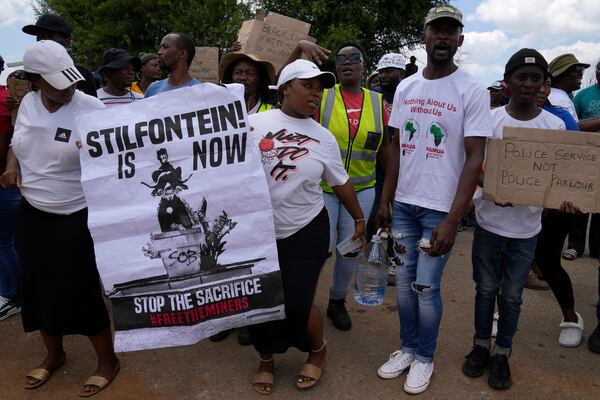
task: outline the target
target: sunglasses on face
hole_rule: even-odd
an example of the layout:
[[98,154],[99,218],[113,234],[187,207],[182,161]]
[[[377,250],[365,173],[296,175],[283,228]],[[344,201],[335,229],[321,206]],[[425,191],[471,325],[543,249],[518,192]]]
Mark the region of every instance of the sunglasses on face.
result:
[[585,67],[581,65],[577,65],[572,67],[572,72],[573,72],[579,75],[579,74],[583,74],[585,70]]
[[347,55],[343,54],[336,54],[335,59],[335,64],[343,64],[347,60],[352,64],[356,64],[361,63],[363,62],[362,57],[360,53],[352,53]]

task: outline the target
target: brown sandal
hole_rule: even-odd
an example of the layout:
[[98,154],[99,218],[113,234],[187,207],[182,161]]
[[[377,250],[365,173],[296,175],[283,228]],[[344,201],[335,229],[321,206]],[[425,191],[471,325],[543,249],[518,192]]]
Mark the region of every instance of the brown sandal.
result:
[[[273,393],[274,383],[274,373],[266,371],[260,371],[255,375],[252,383],[255,391],[260,394],[265,395],[269,395]],[[265,360],[259,357],[260,362],[270,362],[274,360],[272,358]],[[263,385],[264,389],[260,389],[258,385]]]
[[50,371],[46,369],[42,368],[36,368],[32,370],[27,374],[25,378],[33,378],[39,381],[32,384],[25,383],[24,388],[27,389],[32,389],[36,388],[40,386],[49,380],[53,372],[55,371],[63,365],[65,361],[65,357],[63,357],[62,361],[53,369]]
[[[326,364],[326,360],[322,367],[318,367],[312,364],[306,363],[304,364],[299,373],[298,379],[296,383],[298,388],[303,390],[308,389],[316,385],[320,379],[322,371]],[[311,350],[311,353],[318,353],[322,351],[326,348],[327,342],[324,338],[323,344],[319,349],[315,350]]]
[[[118,366],[114,372],[111,378],[109,379],[99,376],[94,375],[89,377],[85,382],[80,390],[75,393],[81,397],[89,397],[94,395],[100,392],[108,386],[113,380],[119,371],[121,366]],[[95,386],[99,389],[94,391],[88,392],[84,391],[85,386]]]

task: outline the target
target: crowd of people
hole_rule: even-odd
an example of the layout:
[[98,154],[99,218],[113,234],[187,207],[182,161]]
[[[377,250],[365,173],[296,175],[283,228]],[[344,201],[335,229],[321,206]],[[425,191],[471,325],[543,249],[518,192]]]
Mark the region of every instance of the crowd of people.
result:
[[[270,131],[290,131],[308,136],[306,157],[296,163],[295,173],[281,179],[264,158],[263,165],[272,201],[274,225],[285,300],[286,319],[240,329],[238,342],[253,345],[260,356],[258,370],[252,383],[255,391],[266,396],[274,391],[274,356],[294,347],[308,354],[295,383],[300,390],[317,385],[328,358],[323,318],[313,299],[325,259],[336,256],[326,315],[337,330],[350,331],[353,323],[344,303],[358,258],[337,251],[335,246],[349,237],[365,246],[368,238],[380,227],[389,229],[390,281],[395,287],[400,325],[400,345],[376,371],[382,379],[393,379],[408,371],[403,390],[414,395],[426,391],[431,381],[442,314],[441,281],[459,226],[467,215],[475,215],[472,250],[473,279],[476,287],[473,347],[461,366],[464,374],[475,379],[488,372],[488,385],[502,391],[512,386],[509,360],[519,320],[523,288],[551,289],[564,316],[559,325],[558,345],[575,348],[583,341],[584,323],[575,306],[572,282],[560,263],[583,255],[589,216],[565,200],[557,210],[485,200],[482,194],[487,139],[502,139],[504,126],[564,130],[567,136],[581,131],[600,132],[600,61],[595,66],[597,84],[580,91],[583,71],[591,66],[566,53],[549,62],[537,50],[524,48],[512,55],[505,65],[504,76],[486,88],[456,64],[454,57],[464,38],[462,12],[451,5],[432,8],[425,17],[422,37],[428,60],[420,72],[413,55],[407,65],[402,54],[390,53],[380,58],[370,86],[362,87],[368,54],[359,43],[343,42],[332,52],[308,41],[300,41],[279,70],[259,56],[241,52],[237,44],[220,60],[219,79],[224,84],[242,84],[254,146],[259,148],[262,137]],[[25,332],[39,331],[48,354],[25,378],[25,389],[40,387],[64,362],[63,335],[78,334],[89,337],[98,359],[97,369],[76,393],[86,398],[106,388],[119,371],[119,360],[113,348],[110,324],[95,262],[93,243],[87,224],[87,206],[81,185],[75,119],[80,114],[107,107],[121,107],[169,91],[202,83],[188,71],[195,54],[194,40],[177,31],[163,36],[156,54],[144,52],[134,57],[126,49],[110,48],[104,54],[96,73],[74,63],[67,51],[73,30],[63,18],[45,13],[34,24],[22,28],[38,40],[23,54],[23,74],[34,89],[20,100],[0,85],[0,320],[21,312]],[[599,218],[591,215],[590,256],[598,258],[600,249]],[[588,337],[589,350],[600,354],[600,325]],[[335,61],[335,73],[320,70],[319,65],[331,55]],[[227,331],[211,337],[214,342],[227,337]],[[600,323],[600,288],[596,315]],[[10,115],[16,112],[14,127]]]

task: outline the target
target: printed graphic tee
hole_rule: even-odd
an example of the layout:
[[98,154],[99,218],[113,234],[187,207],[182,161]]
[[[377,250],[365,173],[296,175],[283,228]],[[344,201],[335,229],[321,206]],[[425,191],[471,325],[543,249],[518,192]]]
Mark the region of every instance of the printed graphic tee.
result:
[[119,105],[128,104],[133,102],[144,98],[144,96],[130,89],[125,95],[119,96],[112,95],[106,92],[103,87],[97,90],[97,98],[101,101],[108,107]]
[[71,214],[86,207],[85,201],[80,181],[81,177],[79,151],[75,143],[78,138],[75,128],[75,118],[88,112],[105,107],[101,101],[76,89],[73,99],[52,114],[43,105],[39,91],[28,93],[22,100],[16,122],[12,143],[13,151],[20,164],[22,179],[21,193],[32,206],[46,212],[58,214]]
[[593,118],[600,117],[600,88],[597,83],[596,85],[586,88],[578,92],[573,101],[576,111],[578,115],[581,119]]
[[490,137],[492,133],[489,93],[483,85],[460,68],[448,76],[433,80],[424,79],[421,71],[402,81],[396,89],[389,125],[399,129],[400,137],[400,167],[395,197],[396,201],[444,212],[448,212],[455,196],[459,179],[465,160],[464,137]]
[[337,143],[331,133],[311,118],[299,119],[288,116],[278,109],[249,115],[249,123],[254,129],[251,133],[255,148],[261,157],[270,192],[273,210],[276,239],[282,239],[290,236],[312,221],[324,207],[323,194],[319,184],[323,180],[333,187],[347,183],[349,177],[341,161]]
[[[483,191],[481,188],[475,193],[474,200],[477,223],[486,230],[501,236],[519,239],[531,238],[539,233],[541,229],[541,221],[542,207],[519,205],[512,207],[504,207],[498,206],[492,201],[482,199]],[[543,109],[537,117],[527,121],[516,120],[508,114],[504,106],[492,110],[493,130],[493,139],[502,139],[503,130],[504,126],[515,127],[565,130],[565,124],[561,119]]]

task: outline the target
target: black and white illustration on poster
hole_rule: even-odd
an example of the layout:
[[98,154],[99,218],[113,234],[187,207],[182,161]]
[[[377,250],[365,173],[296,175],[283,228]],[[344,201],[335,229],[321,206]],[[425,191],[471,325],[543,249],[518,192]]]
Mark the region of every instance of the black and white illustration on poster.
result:
[[116,347],[119,352],[191,344],[225,329],[284,318],[283,296],[268,188],[258,153],[252,145],[241,85],[218,86],[211,84],[201,84],[166,93],[121,107],[96,111],[79,117],[77,121],[83,147],[80,151],[83,187],[89,210],[89,227],[95,243],[96,258],[105,292],[112,303]]

